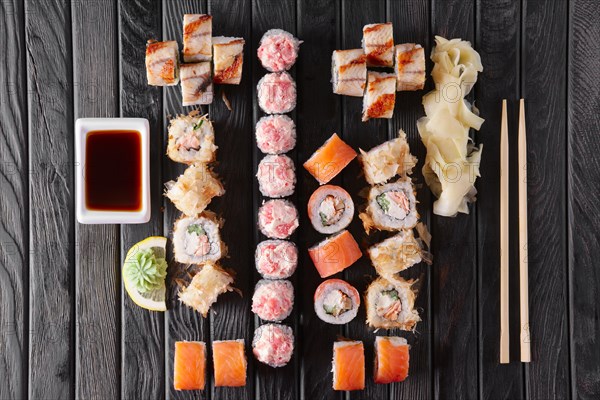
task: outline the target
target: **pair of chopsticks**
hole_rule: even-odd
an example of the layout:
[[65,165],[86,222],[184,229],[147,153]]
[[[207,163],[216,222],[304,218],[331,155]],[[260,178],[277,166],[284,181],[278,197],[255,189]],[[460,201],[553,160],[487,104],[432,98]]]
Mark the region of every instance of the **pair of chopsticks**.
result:
[[[503,99],[502,108],[500,151],[501,172],[500,183],[500,191],[501,195],[500,202],[500,363],[509,363],[509,235],[509,153],[507,107],[507,101]],[[518,132],[518,175],[519,181],[518,185],[519,211],[519,245],[520,327],[520,353],[522,362],[530,362],[529,300],[528,291],[528,256],[526,251],[528,234],[527,225],[527,158],[525,112],[525,106],[524,99],[520,99],[520,106]]]

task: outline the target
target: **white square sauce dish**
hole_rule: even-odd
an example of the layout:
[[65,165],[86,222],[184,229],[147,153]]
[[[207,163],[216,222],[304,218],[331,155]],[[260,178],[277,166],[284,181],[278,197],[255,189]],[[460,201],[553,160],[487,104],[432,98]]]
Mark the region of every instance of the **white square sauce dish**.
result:
[[138,118],[84,118],[76,120],[75,131],[75,170],[76,212],[78,222],[84,224],[132,224],[149,222],[150,216],[149,157],[149,120]]

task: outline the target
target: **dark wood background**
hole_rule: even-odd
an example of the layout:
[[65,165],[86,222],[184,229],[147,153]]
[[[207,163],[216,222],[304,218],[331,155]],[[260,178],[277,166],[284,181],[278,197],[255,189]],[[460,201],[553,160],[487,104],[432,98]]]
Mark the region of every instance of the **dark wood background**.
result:
[[[298,146],[292,154],[299,166],[334,130],[354,147],[369,148],[395,136],[399,127],[407,131],[413,152],[422,160],[425,154],[414,124],[424,113],[420,103],[423,92],[398,94],[394,119],[360,123],[361,100],[332,95],[329,70],[332,49],[359,48],[363,24],[392,20],[396,44],[411,41],[423,44],[429,54],[435,34],[470,40],[482,56],[484,67],[472,96],[486,121],[476,138],[484,145],[478,200],[469,214],[449,219],[431,215],[432,196],[426,187],[419,189],[420,213],[433,234],[434,265],[414,267],[407,275],[422,279],[417,303],[423,318],[415,334],[402,333],[412,345],[410,377],[402,384],[374,385],[370,377],[365,391],[348,394],[331,391],[331,346],[338,334],[365,341],[368,377],[372,374],[373,333],[364,326],[364,310],[346,327],[322,324],[312,309],[312,292],[321,281],[304,250],[296,277],[296,309],[287,322],[294,327],[298,346],[289,366],[274,370],[251,360],[247,387],[233,389],[215,388],[212,383],[199,397],[210,399],[532,399],[600,399],[600,274],[596,257],[600,252],[600,2],[593,0],[207,0],[168,1],[139,0],[2,0],[0,12],[0,399],[125,399],[198,398],[198,393],[172,390],[172,350],[174,341],[244,338],[248,349],[257,322],[250,310],[250,298],[257,275],[252,262],[255,243],[261,239],[255,227],[255,212],[260,200],[253,172],[261,156],[254,146],[253,125],[260,116],[255,97],[255,84],[264,73],[254,54],[261,36],[268,28],[284,28],[304,40],[294,74],[298,83]],[[178,212],[162,196],[162,183],[182,173],[182,167],[164,157],[167,117],[182,112],[179,89],[147,87],[144,69],[145,41],[150,38],[181,40],[183,13],[208,12],[214,16],[214,34],[247,38],[243,84],[225,89],[234,111],[228,111],[219,97],[208,109],[217,131],[219,170],[228,193],[210,206],[227,220],[223,233],[231,252],[224,265],[235,270],[243,298],[233,293],[222,297],[207,320],[175,301],[173,289],[168,313],[150,313],[134,305],[123,291],[119,270],[125,250],[148,235],[168,235]],[[74,121],[79,117],[122,117],[149,118],[152,134],[152,221],[142,225],[78,225],[74,213]],[[513,174],[511,189],[516,189],[516,145],[517,99],[527,99],[530,305],[533,362],[498,365],[499,317],[499,123],[501,98],[509,99]],[[303,250],[322,238],[309,225],[304,206],[317,183],[301,168],[295,200],[301,211],[301,226],[295,237]],[[511,359],[518,360],[518,241],[513,228],[511,256]],[[342,275],[363,291],[374,272],[365,257]],[[354,163],[336,180],[355,195],[366,183],[357,179],[358,165]],[[363,241],[364,235],[356,220],[350,230]],[[511,222],[516,229],[517,217],[513,206]]]

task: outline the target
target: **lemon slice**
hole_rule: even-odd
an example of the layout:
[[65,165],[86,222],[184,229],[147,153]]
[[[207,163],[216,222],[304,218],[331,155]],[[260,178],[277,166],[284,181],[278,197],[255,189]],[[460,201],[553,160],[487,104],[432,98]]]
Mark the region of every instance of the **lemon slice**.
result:
[[166,252],[166,246],[167,238],[163,237],[153,236],[145,239],[137,243],[130,248],[125,258],[123,266],[123,282],[126,291],[135,304],[145,309],[156,311],[166,311],[166,285],[162,285],[160,288],[143,293],[138,290],[136,286],[128,277],[124,272],[127,264],[134,262],[136,253],[151,249],[157,258],[165,258]]

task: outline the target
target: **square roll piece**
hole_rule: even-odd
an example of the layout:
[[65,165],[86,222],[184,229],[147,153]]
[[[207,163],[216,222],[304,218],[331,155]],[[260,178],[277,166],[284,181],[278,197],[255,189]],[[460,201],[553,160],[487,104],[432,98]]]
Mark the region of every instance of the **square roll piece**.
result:
[[173,86],[179,84],[179,68],[178,45],[176,41],[156,42],[158,41],[149,41],[147,45],[146,54],[146,64],[147,80],[149,85],[158,86]]
[[335,341],[333,348],[333,389],[341,391],[362,390],[365,388],[365,360],[363,343],[360,341]]
[[206,356],[206,347],[204,342],[193,342],[181,341],[175,343],[174,370],[174,388],[177,390],[204,390],[205,384]]
[[392,23],[380,23],[376,24],[370,24],[363,27],[363,48],[367,58],[367,65],[377,67],[393,67],[394,58],[394,52],[393,29]]
[[202,63],[188,64],[182,64],[181,67],[180,73],[182,92],[182,98],[183,106],[202,105],[211,104],[213,100],[213,88],[210,62],[200,62]]
[[363,113],[362,122],[366,121],[372,118],[392,118],[395,104],[396,82],[396,77],[390,73],[368,72],[368,80],[366,93],[363,100]]
[[420,90],[424,88],[426,78],[425,69],[425,55],[423,47],[417,44],[408,43],[395,46],[395,70],[397,81],[397,91],[411,91]]
[[203,14],[184,14],[183,37],[183,57],[184,61],[190,63],[202,61],[210,61],[212,57],[212,45],[211,41],[212,33],[212,16]]
[[245,42],[243,38],[227,37],[213,37],[214,57],[214,83],[221,84],[239,84],[242,77],[243,55],[243,49]]
[[247,369],[247,362],[244,349],[244,339],[237,340],[213,341],[212,347],[213,351],[214,371],[214,383],[216,387],[238,387],[246,385]]
[[362,49],[354,49],[350,50],[334,50],[332,57],[332,74],[333,92],[337,94],[359,97],[363,96],[366,84],[367,70],[366,57]]

